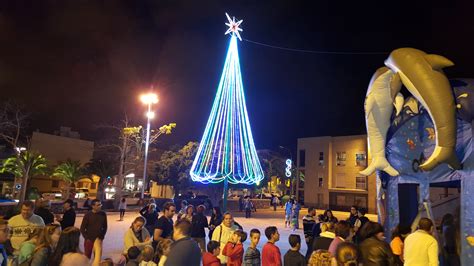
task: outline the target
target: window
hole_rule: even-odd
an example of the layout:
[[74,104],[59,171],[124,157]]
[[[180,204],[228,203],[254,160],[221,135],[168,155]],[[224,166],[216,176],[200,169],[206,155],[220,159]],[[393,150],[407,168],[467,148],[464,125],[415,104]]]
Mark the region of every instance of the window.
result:
[[339,188],[345,188],[346,186],[346,177],[345,173],[338,173],[336,176],[334,187]]
[[320,193],[318,193],[317,196],[317,202],[318,206],[323,206],[324,202],[324,194]]
[[91,183],[90,188],[91,189],[96,189],[97,187],[97,183]]
[[300,188],[304,188],[305,178],[305,171],[303,170],[301,170],[299,176],[298,187]]
[[365,196],[355,196],[354,199],[354,205],[361,207],[367,208],[367,197]]
[[299,150],[299,167],[305,167],[305,150]]
[[366,157],[367,157],[365,152],[359,152],[357,153],[356,154],[356,166],[365,167],[367,166],[367,162]]
[[356,189],[367,190],[367,177],[365,176],[357,176],[356,179]]
[[318,185],[321,189],[323,186],[323,177],[322,176],[318,178]]
[[346,164],[346,152],[337,152],[336,155],[336,165],[339,166],[345,166]]
[[52,188],[59,188],[59,180],[52,180]]
[[324,164],[324,152],[320,152],[319,155],[319,166],[323,166]]

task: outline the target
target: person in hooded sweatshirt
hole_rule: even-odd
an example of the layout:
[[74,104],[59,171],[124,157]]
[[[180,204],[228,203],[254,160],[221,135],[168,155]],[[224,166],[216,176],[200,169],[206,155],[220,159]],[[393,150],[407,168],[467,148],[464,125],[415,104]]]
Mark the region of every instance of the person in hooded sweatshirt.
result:
[[290,244],[291,248],[284,256],[284,265],[287,266],[305,266],[306,264],[306,260],[305,258],[299,251],[301,247],[301,239],[299,235],[295,234],[291,234],[288,240]]

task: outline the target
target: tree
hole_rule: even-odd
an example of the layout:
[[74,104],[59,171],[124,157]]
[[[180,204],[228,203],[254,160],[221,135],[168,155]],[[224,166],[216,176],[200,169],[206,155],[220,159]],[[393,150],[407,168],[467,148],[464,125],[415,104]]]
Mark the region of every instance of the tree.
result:
[[92,179],[92,175],[96,175],[100,177],[99,184],[98,182],[97,197],[98,199],[103,200],[104,198],[104,189],[105,181],[108,176],[112,176],[117,173],[118,166],[116,162],[110,158],[103,156],[94,158],[85,165],[84,169],[84,173],[88,175]]
[[178,150],[173,150],[164,152],[156,165],[156,175],[153,179],[159,183],[159,184],[172,186],[175,192],[178,193],[188,188],[191,180],[189,172],[191,168],[192,164],[198,148],[198,142],[190,142]]
[[29,116],[24,110],[22,106],[18,104],[11,101],[3,103],[0,107],[0,138],[10,144],[12,148],[16,149],[20,140],[21,136],[21,132],[24,128],[26,124],[26,120]]
[[3,161],[0,170],[1,173],[8,173],[13,174],[16,178],[20,178],[22,186],[21,187],[19,200],[24,202],[29,179],[29,178],[40,175],[46,174],[48,170],[46,159],[42,155],[27,151],[23,151],[16,156],[9,157]]
[[80,162],[78,161],[73,161],[69,159],[65,162],[61,163],[54,169],[53,176],[62,178],[68,185],[66,189],[66,197],[69,198],[70,196],[70,189],[80,178],[84,176],[84,172]]

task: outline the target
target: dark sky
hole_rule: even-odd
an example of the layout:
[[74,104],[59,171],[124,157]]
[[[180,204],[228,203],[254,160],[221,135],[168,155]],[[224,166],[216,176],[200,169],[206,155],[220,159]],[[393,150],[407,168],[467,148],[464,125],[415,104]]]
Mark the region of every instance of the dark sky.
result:
[[[242,36],[247,39],[279,46],[322,51],[388,52],[396,48],[408,46],[443,55],[455,62],[456,66],[445,70],[449,77],[474,77],[474,34],[473,5],[465,1],[421,2],[379,1],[372,3],[362,1],[301,1],[94,1],[18,1],[0,1],[0,100],[14,99],[25,104],[32,113],[33,127],[49,133],[63,124],[77,130],[86,138],[93,139],[96,134],[92,126],[101,123],[114,123],[122,118],[125,111],[138,123],[143,123],[142,115],[145,110],[138,100],[138,95],[153,86],[159,95],[157,125],[176,121],[177,127],[173,135],[162,139],[163,144],[185,143],[190,140],[200,140],[210,111],[221,73],[229,37],[225,35],[225,12],[244,20]],[[238,44],[248,110],[257,148],[275,148],[279,145],[295,146],[297,137],[357,134],[365,133],[363,104],[367,86],[371,76],[388,55],[343,55],[298,53],[269,48],[243,41]]]

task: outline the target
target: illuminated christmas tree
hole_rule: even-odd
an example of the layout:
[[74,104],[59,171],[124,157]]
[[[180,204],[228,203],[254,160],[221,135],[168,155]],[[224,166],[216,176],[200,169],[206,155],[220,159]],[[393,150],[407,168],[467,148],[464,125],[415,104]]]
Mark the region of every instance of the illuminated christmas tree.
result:
[[231,34],[230,43],[228,49],[223,71],[219,84],[216,97],[195,159],[190,172],[193,181],[197,181],[206,184],[224,182],[224,200],[227,193],[227,183],[236,184],[257,184],[265,177],[257,155],[247,112],[240,68],[237,42],[237,38],[241,40],[239,32],[243,30],[239,27],[243,20],[235,22],[235,18],[231,18],[226,14],[229,21],[226,34]]

